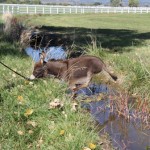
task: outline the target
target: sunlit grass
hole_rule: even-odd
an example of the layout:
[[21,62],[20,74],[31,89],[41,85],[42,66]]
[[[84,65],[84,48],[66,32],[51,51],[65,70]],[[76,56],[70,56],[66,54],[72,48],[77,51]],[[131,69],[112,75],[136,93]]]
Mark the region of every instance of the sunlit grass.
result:
[[56,15],[31,15],[28,17],[23,17],[27,19],[24,20],[26,24],[40,25],[53,26],[72,27],[83,27],[93,29],[100,29],[98,28],[105,29],[126,29],[142,31],[149,31],[149,29],[150,19],[149,21],[150,14],[107,14],[103,13],[105,14],[74,14],[62,15],[64,14]]

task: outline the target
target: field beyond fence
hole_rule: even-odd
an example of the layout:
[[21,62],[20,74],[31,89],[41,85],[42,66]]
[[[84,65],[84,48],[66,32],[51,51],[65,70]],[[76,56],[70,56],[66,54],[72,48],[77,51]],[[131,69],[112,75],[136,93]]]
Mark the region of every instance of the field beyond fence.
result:
[[0,4],[0,13],[2,14],[6,12],[10,12],[14,14],[76,14],[93,13],[150,13],[150,7],[113,7],[95,6],[70,6],[48,5],[35,5],[17,4]]

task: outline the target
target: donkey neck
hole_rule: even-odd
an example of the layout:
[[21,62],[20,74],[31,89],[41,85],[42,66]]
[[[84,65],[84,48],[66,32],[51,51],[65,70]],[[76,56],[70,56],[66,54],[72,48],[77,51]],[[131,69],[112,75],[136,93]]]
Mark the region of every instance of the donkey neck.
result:
[[64,61],[49,61],[46,63],[48,75],[49,74],[53,75],[59,78],[61,78],[65,75],[64,74],[67,70],[67,63]]

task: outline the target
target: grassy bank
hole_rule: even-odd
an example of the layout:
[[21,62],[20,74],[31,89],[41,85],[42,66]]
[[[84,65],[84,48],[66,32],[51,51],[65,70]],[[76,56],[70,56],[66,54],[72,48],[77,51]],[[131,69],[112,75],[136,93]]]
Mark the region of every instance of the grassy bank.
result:
[[[66,94],[67,87],[65,83],[62,83],[52,79],[46,80],[40,80],[36,82],[29,82],[25,81],[21,78],[1,65],[0,68],[1,72],[0,85],[0,112],[1,110],[0,118],[1,122],[0,123],[1,130],[0,131],[0,145],[1,149],[6,150],[22,150],[30,149],[71,150],[82,149],[85,147],[90,147],[90,143],[97,145],[97,149],[101,149],[97,144],[103,140],[99,138],[89,113],[85,110],[80,108],[80,104],[76,110],[75,107],[76,103],[72,102],[70,96]],[[32,63],[31,59],[20,53],[18,49],[17,45],[10,44],[9,42],[0,42],[1,55],[0,56],[1,60],[14,69],[27,76],[31,75]],[[58,105],[55,108],[55,103]]]
[[[89,113],[85,110],[80,108],[80,103],[77,109],[74,108],[75,103],[71,101],[70,95],[66,94],[67,86],[65,83],[52,79],[46,79],[35,82],[26,82],[15,74],[0,65],[1,74],[0,83],[0,108],[1,112],[0,117],[1,122],[0,125],[0,147],[7,150],[12,149],[33,149],[68,150],[81,150],[85,147],[91,147],[92,143],[96,145],[97,150],[101,149],[100,143],[106,140],[98,136],[98,132]],[[150,37],[149,20],[150,14],[88,14],[84,15],[71,15],[29,16],[21,16],[21,18],[27,26],[36,25],[44,25],[46,29],[52,32],[66,33],[73,37],[74,45],[80,47],[90,54],[102,57],[109,67],[112,70],[117,74],[119,79],[118,83],[120,87],[133,94],[136,95],[149,98],[150,83],[149,81],[150,73],[149,58],[150,54],[149,50],[150,46]],[[5,39],[1,31],[0,38],[0,59],[8,65],[28,77],[32,73],[33,64],[32,60],[24,54],[19,52],[19,47],[18,43],[13,43]],[[58,107],[54,108],[54,103],[50,102],[57,102]]]

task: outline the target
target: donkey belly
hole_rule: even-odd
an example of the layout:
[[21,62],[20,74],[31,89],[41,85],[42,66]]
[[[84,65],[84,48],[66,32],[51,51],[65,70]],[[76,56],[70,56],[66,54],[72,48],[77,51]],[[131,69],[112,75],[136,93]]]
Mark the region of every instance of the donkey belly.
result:
[[[69,80],[69,85],[70,89],[79,89],[83,87],[87,87],[92,77],[92,73],[89,71],[85,73],[84,71],[84,73],[82,72],[84,74],[80,74],[81,75],[83,76],[79,76],[78,77],[79,73],[77,76],[71,76],[71,78]],[[81,86],[78,86],[79,85]]]
[[76,68],[72,70],[69,72],[69,75],[70,79],[77,79],[82,78],[87,76],[88,70],[87,68]]

